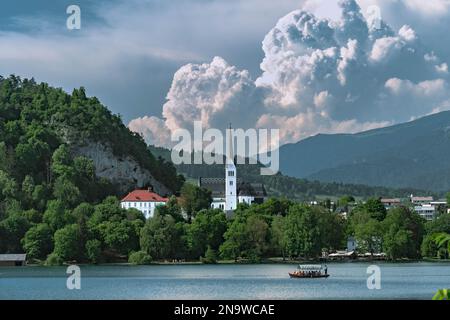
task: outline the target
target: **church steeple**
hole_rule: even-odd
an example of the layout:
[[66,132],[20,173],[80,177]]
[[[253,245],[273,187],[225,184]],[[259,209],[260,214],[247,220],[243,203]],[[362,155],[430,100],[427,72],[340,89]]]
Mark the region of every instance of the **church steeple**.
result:
[[233,137],[231,124],[230,122],[229,128],[227,131],[227,150],[226,163],[229,164],[234,164],[234,160],[233,143]]
[[225,170],[225,195],[226,199],[225,200],[226,204],[225,211],[229,212],[230,211],[234,211],[237,207],[237,178],[236,167],[234,163],[233,142],[233,135],[232,130],[231,125],[227,131],[227,152]]

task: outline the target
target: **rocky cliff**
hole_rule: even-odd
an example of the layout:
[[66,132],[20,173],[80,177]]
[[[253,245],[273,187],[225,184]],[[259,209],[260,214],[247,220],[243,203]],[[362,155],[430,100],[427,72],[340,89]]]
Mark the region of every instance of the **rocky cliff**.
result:
[[109,146],[96,142],[90,142],[83,145],[78,145],[72,146],[72,150],[75,156],[83,156],[92,159],[96,168],[96,173],[98,177],[106,178],[120,187],[120,191],[124,193],[127,192],[136,187],[141,188],[151,185],[154,191],[161,195],[168,195],[172,192],[162,184],[156,180],[148,170],[142,168],[133,158],[128,156],[124,157],[118,157],[113,154],[112,150]]

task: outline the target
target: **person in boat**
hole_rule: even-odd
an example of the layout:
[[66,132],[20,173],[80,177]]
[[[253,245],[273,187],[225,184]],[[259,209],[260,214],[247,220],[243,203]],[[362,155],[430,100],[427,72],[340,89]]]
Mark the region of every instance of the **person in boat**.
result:
[[327,275],[328,268],[326,264],[325,266],[325,270],[324,268],[325,275]]

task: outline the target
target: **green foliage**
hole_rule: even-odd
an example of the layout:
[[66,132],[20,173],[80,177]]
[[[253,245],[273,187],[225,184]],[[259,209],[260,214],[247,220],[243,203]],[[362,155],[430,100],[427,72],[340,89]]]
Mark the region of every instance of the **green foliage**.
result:
[[42,223],[37,225],[30,228],[27,232],[22,240],[23,247],[27,255],[28,259],[45,259],[49,253],[51,253],[53,249],[53,234],[51,228],[46,224]]
[[272,251],[275,255],[281,255],[285,259],[287,255],[288,251],[288,239],[286,233],[287,224],[286,223],[286,218],[281,215],[274,217],[271,227],[270,232],[270,237],[271,241]]
[[384,206],[381,202],[380,199],[370,198],[364,203],[357,206],[353,211],[354,214],[358,213],[364,215],[368,218],[372,219],[376,219],[378,221],[382,221],[385,219],[387,212]]
[[70,224],[61,229],[57,230],[54,235],[54,241],[55,241],[53,253],[63,261],[71,261],[73,260],[78,261],[82,260],[83,248],[81,244],[81,236],[79,226],[76,224]]
[[163,216],[168,215],[172,217],[176,222],[180,222],[184,221],[184,218],[182,214],[182,209],[178,202],[177,198],[175,196],[171,196],[165,206],[159,206],[155,209],[156,213]]
[[435,219],[431,221],[427,222],[425,226],[427,234],[444,233],[450,233],[450,214],[446,213],[439,216]]
[[223,235],[227,228],[227,222],[225,214],[220,210],[210,210],[203,210],[198,213],[192,223],[187,228],[187,238],[190,254],[193,258],[198,258],[206,252],[208,246],[216,251],[223,242]]
[[205,253],[205,256],[201,258],[201,262],[205,264],[216,264],[217,262],[217,254],[215,250],[213,250],[209,245]]
[[101,247],[101,243],[98,239],[87,240],[85,247],[86,251],[86,257],[88,258],[90,262],[95,264],[99,262],[101,258],[102,249]]
[[155,216],[148,220],[141,231],[140,240],[140,247],[154,259],[173,259],[182,258],[186,252],[185,235],[185,231],[182,223],[176,223],[172,216],[163,216],[156,214]]
[[52,253],[49,255],[48,255],[46,260],[45,263],[46,266],[56,266],[64,264],[62,258],[57,255],[58,254]]
[[356,225],[355,230],[355,237],[357,241],[358,245],[358,250],[362,252],[368,252],[372,254],[381,252],[382,248],[382,241],[383,233],[381,229],[381,223],[375,219],[369,218],[368,220],[362,223]]
[[245,212],[233,218],[233,221],[224,235],[225,241],[220,247],[220,255],[225,259],[232,259],[237,261],[240,257],[255,262],[259,261],[265,254],[268,248],[269,238],[269,226],[263,218],[259,216],[246,212]]
[[151,263],[152,262],[152,258],[151,257],[147,252],[143,251],[136,251],[138,252],[133,252],[130,254],[128,262],[132,264],[139,265],[147,265]]
[[394,260],[400,258],[408,258],[415,259],[420,257],[421,245],[424,234],[424,221],[420,216],[404,207],[391,209],[382,224],[384,232],[384,240],[383,247],[388,257]]
[[101,223],[98,227],[103,242],[109,250],[114,251],[120,254],[124,254],[126,255],[130,252],[139,249],[139,236],[136,232],[136,230],[131,222],[127,220],[123,220],[121,221],[106,221]]
[[185,183],[181,190],[181,206],[187,214],[189,221],[193,215],[193,214],[201,210],[210,208],[212,200],[211,191],[204,188],[199,187],[189,183]]
[[0,248],[3,252],[12,253],[23,252],[21,240],[25,235],[27,231],[30,227],[29,221],[25,218],[21,212],[12,212],[7,218],[0,222]]
[[[96,176],[96,169],[92,159],[76,155],[74,151],[88,143],[98,143],[111,148],[116,157],[132,157],[142,168],[147,170],[174,193],[179,192],[185,179],[177,173],[175,167],[169,162],[153,156],[141,136],[130,131],[122,122],[119,116],[114,115],[95,98],[86,97],[84,88],[75,89],[72,94],[50,87],[44,83],[38,84],[33,80],[12,76],[7,79],[0,77],[0,252],[28,252],[30,258],[44,258],[50,247],[61,251],[64,260],[71,258],[64,248],[69,242],[61,240],[68,238],[67,226],[77,223],[81,249],[75,255],[79,261],[87,258],[85,246],[89,240],[100,240],[102,250],[126,252],[138,249],[138,237],[145,218],[136,212],[128,214],[118,206],[118,185]],[[58,246],[48,236],[48,229],[41,224],[47,224],[53,234],[61,229]],[[99,231],[105,229],[113,233],[107,235]],[[105,202],[101,201],[108,196],[114,196]]]
[[424,239],[421,245],[421,253],[423,257],[434,258],[438,257],[438,251],[439,249],[437,244],[436,243],[435,239],[436,235],[434,234],[428,234]]
[[442,289],[438,291],[433,298],[433,300],[439,301],[446,300],[450,300],[450,289]]
[[57,230],[64,227],[66,225],[74,222],[73,216],[70,215],[70,211],[66,209],[62,201],[58,200],[51,200],[48,202],[48,206],[43,216],[43,222],[49,225],[53,231]]
[[287,246],[289,255],[292,257],[318,257],[321,253],[321,245],[318,239],[320,239],[320,230],[318,224],[318,217],[313,211],[306,207],[301,205],[294,205],[290,210],[286,220],[287,225],[286,232],[288,239]]
[[62,176],[57,178],[54,184],[54,195],[56,199],[60,201],[65,207],[72,208],[81,202],[81,195],[80,191],[77,186],[68,179]]
[[438,247],[439,249],[443,249],[446,250],[446,255],[448,256],[450,253],[450,234],[444,233],[433,234],[433,239],[435,243]]

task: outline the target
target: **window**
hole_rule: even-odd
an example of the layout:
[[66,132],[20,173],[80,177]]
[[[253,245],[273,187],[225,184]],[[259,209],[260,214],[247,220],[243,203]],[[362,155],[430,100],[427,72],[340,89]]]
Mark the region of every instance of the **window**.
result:
[[229,177],[233,177],[234,175],[234,171],[228,171],[228,175]]
[[230,181],[230,186],[233,186],[233,181]]

